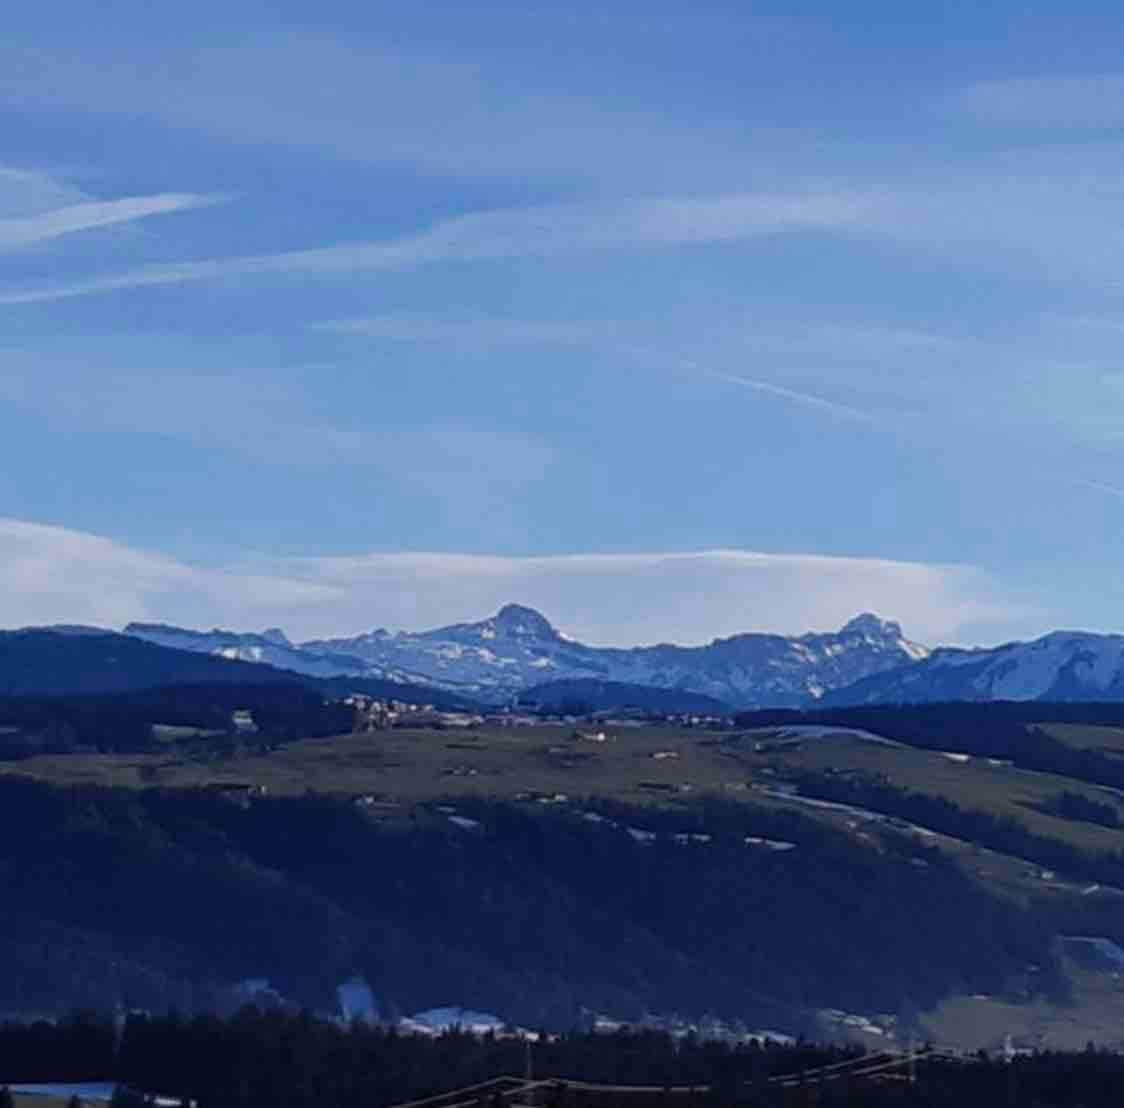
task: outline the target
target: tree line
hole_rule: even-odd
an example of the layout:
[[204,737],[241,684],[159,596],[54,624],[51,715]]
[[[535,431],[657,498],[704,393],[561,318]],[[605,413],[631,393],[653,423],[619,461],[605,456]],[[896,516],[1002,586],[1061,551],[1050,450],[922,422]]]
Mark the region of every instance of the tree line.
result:
[[[189,746],[211,754],[228,752],[231,742],[255,748],[301,738],[318,738],[350,732],[356,717],[352,707],[300,683],[242,684],[224,683],[170,686],[109,695],[38,696],[0,697],[0,760],[15,760],[41,754],[100,753],[134,753]],[[156,739],[153,728],[160,724],[212,733],[204,742],[186,739],[173,744]],[[232,732],[232,712],[249,709],[257,730],[250,737],[223,739],[224,733]]]
[[[0,1024],[0,1072],[10,1083],[117,1081],[114,1108],[139,1108],[157,1095],[191,1101],[201,1108],[382,1108],[483,1083],[500,1075],[523,1075],[529,1064],[534,1077],[554,1080],[542,1096],[546,1108],[583,1108],[613,1102],[566,1088],[567,1081],[654,1088],[652,1094],[631,1101],[640,1108],[776,1108],[791,1105],[953,1108],[979,1104],[1028,1108],[1099,1108],[1117,1105],[1124,1078],[1124,1056],[1091,1048],[1081,1052],[1040,1052],[1008,1059],[980,1054],[959,1059],[923,1058],[883,1082],[855,1076],[814,1085],[815,1070],[860,1060],[859,1048],[801,1042],[789,1045],[753,1041],[726,1042],[652,1031],[623,1031],[608,1035],[577,1032],[540,1037],[535,1042],[495,1035],[474,1036],[454,1030],[435,1037],[407,1035],[363,1024],[342,1025],[300,1013],[266,1012],[247,1007],[230,1018],[134,1015],[122,1022],[103,1015],[77,1014],[56,1023]],[[772,1078],[807,1075],[788,1090]],[[486,1091],[479,1095],[480,1108],[492,1103]],[[683,1088],[698,1090],[685,1097],[671,1092]]]
[[1124,759],[1108,751],[1074,747],[1049,734],[1041,725],[1053,723],[1124,728],[1124,703],[1057,703],[992,701],[850,707],[806,711],[776,710],[745,712],[735,716],[735,725],[745,728],[788,726],[800,724],[831,725],[865,730],[921,749],[962,752],[975,756],[1010,760],[1027,769],[1055,774],[1090,783],[1124,789]]

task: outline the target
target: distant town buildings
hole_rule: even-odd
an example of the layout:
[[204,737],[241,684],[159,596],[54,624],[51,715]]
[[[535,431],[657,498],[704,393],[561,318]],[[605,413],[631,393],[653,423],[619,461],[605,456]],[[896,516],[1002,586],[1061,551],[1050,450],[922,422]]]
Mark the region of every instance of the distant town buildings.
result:
[[[506,728],[565,725],[572,726],[580,723],[583,718],[570,714],[508,710],[475,712],[440,709],[432,704],[389,699],[385,700],[360,693],[354,693],[343,699],[355,712],[353,728],[354,733],[374,732],[392,728],[403,728],[465,730],[477,727]],[[730,727],[730,720],[717,716],[674,714],[650,714],[625,709],[614,712],[598,712],[584,718],[595,726],[575,731],[573,737],[593,742],[607,742],[608,729],[637,728],[653,723],[688,728],[723,729]]]

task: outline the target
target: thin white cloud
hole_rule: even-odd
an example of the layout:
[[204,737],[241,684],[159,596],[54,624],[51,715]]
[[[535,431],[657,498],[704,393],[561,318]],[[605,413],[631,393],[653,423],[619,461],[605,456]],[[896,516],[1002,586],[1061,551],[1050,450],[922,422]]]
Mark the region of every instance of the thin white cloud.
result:
[[438,553],[380,553],[351,557],[259,558],[220,568],[201,568],[91,534],[12,519],[0,520],[0,593],[6,626],[62,622],[120,625],[130,620],[161,620],[201,627],[218,625],[249,629],[278,624],[298,638],[357,632],[379,626],[415,629],[482,617],[510,600],[538,606],[567,633],[591,642],[622,645],[661,641],[695,643],[750,630],[788,633],[836,627],[861,610],[873,610],[902,621],[908,633],[922,641],[964,640],[986,627],[999,637],[1025,627],[1026,613],[1010,603],[996,583],[976,568],[877,559],[723,550],[676,553],[595,554],[519,557]]
[[[318,329],[394,341],[452,344],[460,348],[530,345],[537,346],[584,346],[599,347],[655,365],[669,365],[668,357],[655,346],[644,347],[622,340],[623,325],[588,321],[545,321],[490,317],[454,318],[420,315],[387,315],[318,325]],[[877,427],[885,422],[878,414],[775,383],[717,371],[701,370],[705,377],[772,396],[836,418]],[[895,350],[911,338],[894,333]],[[923,336],[912,341],[936,342],[935,338]],[[699,370],[695,363],[687,362],[686,369]]]
[[330,587],[249,573],[233,574],[196,569],[163,554],[139,550],[98,535],[14,519],[0,519],[0,593],[3,597],[3,623],[9,627],[56,623],[78,623],[113,627],[130,618],[155,619],[168,615],[187,619],[196,604],[200,617],[217,616],[225,607],[242,619],[259,608],[323,603],[334,598]]
[[743,193],[708,197],[641,199],[613,204],[565,204],[476,212],[440,222],[425,231],[392,240],[360,242],[325,248],[147,266],[111,276],[38,288],[0,293],[0,305],[41,302],[124,289],[166,285],[236,276],[280,274],[328,274],[409,270],[423,265],[447,262],[470,262],[529,256],[549,257],[617,249],[647,248],[735,241],[758,236],[797,231],[857,229],[872,217],[873,199],[842,193],[779,194]]
[[822,397],[764,381],[731,374],[706,370],[702,372],[706,377],[775,397],[844,420],[879,427],[883,425],[883,419],[871,412],[844,404],[828,400]]
[[0,219],[0,248],[15,248],[51,240],[67,235],[131,222],[150,216],[188,210],[217,202],[218,198],[186,193],[170,193],[150,196],[130,197],[107,201],[89,201],[60,207],[33,215]]
[[1118,286],[1124,278],[1120,260],[1124,242],[1117,218],[1124,186],[1119,145],[1083,149],[1080,167],[1051,151],[1014,151],[939,171],[902,172],[880,182],[844,185],[821,181],[785,190],[678,196],[635,196],[610,202],[569,203],[471,212],[397,238],[365,240],[317,248],[154,264],[120,272],[29,288],[10,288],[0,292],[0,304],[36,303],[121,290],[241,277],[299,274],[317,276],[405,271],[436,264],[469,263],[527,257],[551,258],[614,251],[666,249],[739,242],[777,234],[813,233],[881,238],[977,267],[1025,269],[1028,259],[1051,281],[1089,280]]
[[1124,488],[1119,487],[1105,482],[1069,476],[1056,475],[1055,479],[1075,487],[1079,487],[1103,493],[1114,498],[1124,500]]

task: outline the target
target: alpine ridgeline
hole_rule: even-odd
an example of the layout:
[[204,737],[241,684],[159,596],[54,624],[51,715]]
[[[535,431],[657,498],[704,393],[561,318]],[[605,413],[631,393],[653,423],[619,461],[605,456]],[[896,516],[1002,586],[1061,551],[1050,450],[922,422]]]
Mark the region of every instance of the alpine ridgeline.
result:
[[904,638],[900,625],[867,613],[853,619],[837,632],[810,633],[795,637],[755,633],[740,634],[692,648],[667,644],[628,648],[600,648],[570,640],[534,609],[510,603],[489,619],[417,633],[377,630],[355,637],[292,643],[277,629],[258,634],[189,631],[161,625],[129,624],[125,633],[167,646],[267,664],[318,676],[354,675],[453,690],[486,699],[508,699],[534,686],[564,679],[586,678],[701,694],[733,707],[801,707],[816,703],[827,692],[928,657],[927,649]]
[[1124,701],[1124,636],[1058,631],[1029,642],[1015,642],[984,649],[938,648],[911,666],[867,676],[848,688],[838,687],[824,695],[823,704],[843,706],[878,704],[1008,700],[1013,701]]

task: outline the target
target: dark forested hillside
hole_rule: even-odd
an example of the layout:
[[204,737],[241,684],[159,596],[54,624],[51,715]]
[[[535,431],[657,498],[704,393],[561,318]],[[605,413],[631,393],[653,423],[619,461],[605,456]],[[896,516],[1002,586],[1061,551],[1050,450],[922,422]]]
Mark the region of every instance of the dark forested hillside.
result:
[[157,739],[156,727],[182,731],[187,741],[195,731],[207,737],[207,749],[214,754],[229,746],[221,737],[234,729],[232,718],[235,711],[248,712],[252,723],[251,737],[244,737],[243,745],[258,746],[301,737],[317,738],[351,731],[356,716],[353,709],[341,701],[328,699],[314,689],[300,684],[282,683],[256,685],[225,682],[196,685],[184,684],[111,695],[0,697],[0,760],[17,759],[33,755],[87,752],[122,753],[171,749],[170,741]]
[[987,894],[938,854],[888,840],[880,853],[861,847],[799,816],[716,802],[660,812],[605,804],[567,813],[538,805],[459,801],[455,820],[438,806],[422,807],[384,825],[360,805],[315,797],[236,799],[212,792],[60,789],[8,776],[0,782],[0,1010],[51,1010],[80,1005],[189,1009],[215,1006],[241,978],[264,977],[294,1003],[332,1009],[334,985],[358,971],[391,1014],[451,1003],[473,1006],[531,1025],[571,1026],[585,1008],[633,1018],[645,1010],[720,1014],[798,1027],[810,1007],[839,1006],[878,1011],[924,1008],[955,989],[995,993],[1022,988],[1027,964],[1040,965],[1039,987],[1057,987],[1046,931],[1032,916]]
[[0,697],[101,696],[165,687],[191,685],[298,686],[337,696],[356,690],[373,695],[455,706],[463,704],[463,698],[438,690],[361,677],[337,678],[311,677],[266,665],[162,646],[127,635],[92,629],[31,629],[0,632]]
[[295,675],[261,666],[161,647],[126,635],[96,631],[74,632],[31,629],[0,633],[0,694],[11,696],[32,695],[102,694],[129,691],[163,685],[202,683],[240,683],[262,685],[294,682]]

